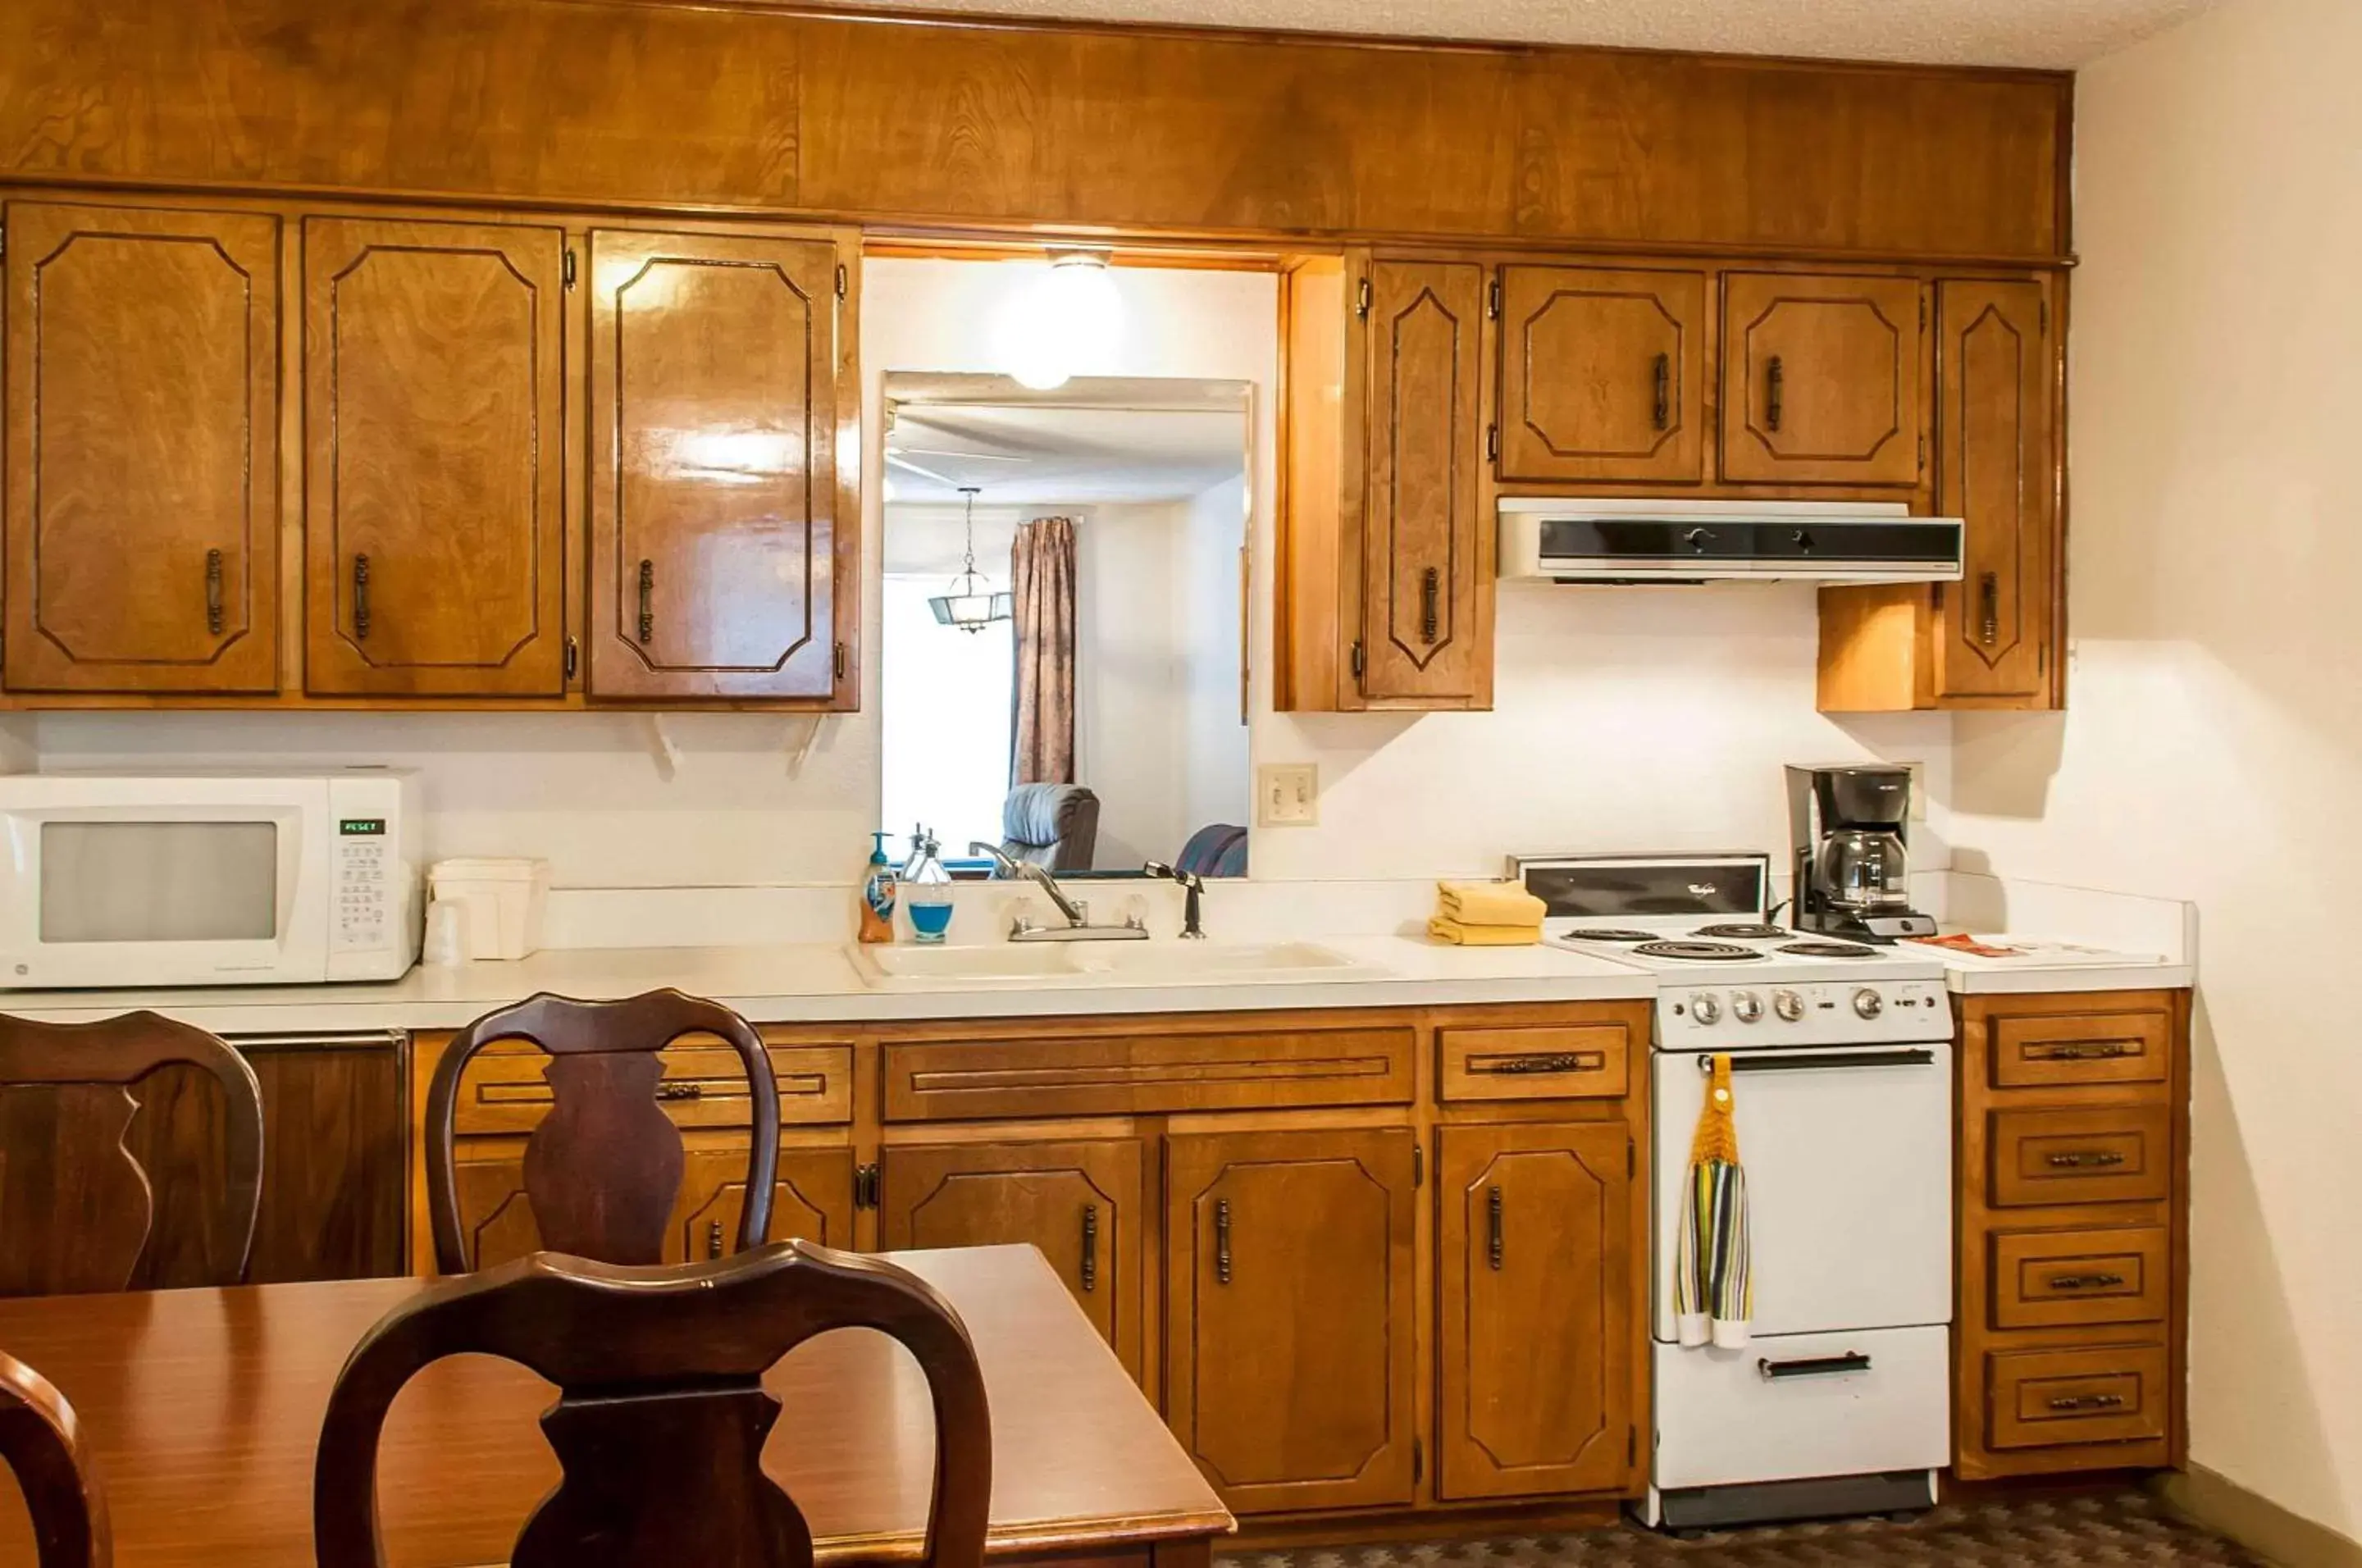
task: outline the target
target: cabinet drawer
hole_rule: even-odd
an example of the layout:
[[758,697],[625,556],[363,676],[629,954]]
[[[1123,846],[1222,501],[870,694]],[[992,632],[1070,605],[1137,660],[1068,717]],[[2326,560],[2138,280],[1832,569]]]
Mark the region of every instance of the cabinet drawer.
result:
[[2170,1190],[2170,1113],[2165,1104],[2089,1109],[1996,1111],[1991,1117],[1991,1203],[1998,1208],[2163,1200]]
[[2169,1312],[2169,1231],[2161,1225],[2037,1231],[1999,1231],[1992,1235],[1991,1327],[2004,1330],[2164,1321]]
[[1445,1029],[1439,1031],[1438,1097],[1445,1101],[1622,1097],[1628,1090],[1628,1030],[1621,1023]]
[[1996,1089],[2101,1084],[2163,1083],[2168,1077],[2171,1021],[2169,1013],[2159,1011],[1995,1017],[1992,1021],[1989,1055],[1992,1084]]
[[1407,1103],[1411,1098],[1414,1031],[1408,1025],[1175,1033],[1148,1024],[1138,1034],[889,1043],[885,1047],[886,1119],[891,1121]]
[[[486,1048],[463,1072],[454,1124],[459,1135],[530,1132],[552,1105],[553,1094],[543,1075],[548,1058],[536,1048],[520,1043]],[[750,1090],[735,1050],[707,1036],[691,1035],[659,1053],[664,1068],[657,1097],[668,1114],[681,1128],[742,1128],[753,1123]],[[844,1044],[769,1046],[782,1126],[844,1123],[851,1116],[851,1047]]]
[[1994,1449],[2029,1449],[2077,1444],[2152,1441],[2166,1437],[2169,1405],[2168,1350],[2158,1343],[2063,1350],[1988,1353],[1988,1444]]

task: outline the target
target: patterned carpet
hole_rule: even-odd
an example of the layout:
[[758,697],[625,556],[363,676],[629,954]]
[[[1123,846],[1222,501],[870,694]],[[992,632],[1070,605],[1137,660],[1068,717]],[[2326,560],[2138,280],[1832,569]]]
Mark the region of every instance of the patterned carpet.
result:
[[1876,1564],[1887,1568],[2260,1568],[2257,1558],[2176,1518],[2144,1492],[2127,1491],[2113,1495],[1942,1506],[1908,1523],[1860,1520],[1719,1532],[1688,1542],[1629,1526],[1574,1534],[1472,1542],[1336,1548],[1230,1554],[1218,1560],[1218,1568],[1817,1568],[1821,1565]]

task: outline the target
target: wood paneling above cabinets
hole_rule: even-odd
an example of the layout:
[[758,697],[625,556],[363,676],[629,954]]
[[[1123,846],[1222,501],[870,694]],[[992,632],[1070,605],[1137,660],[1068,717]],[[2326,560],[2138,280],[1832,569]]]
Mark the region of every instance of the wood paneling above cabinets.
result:
[[[847,234],[735,223],[647,233],[543,215],[90,197],[6,201],[5,706],[640,706],[722,702],[841,709],[856,704],[857,504],[855,359],[851,326],[858,248]],[[586,610],[613,635],[586,639]]]

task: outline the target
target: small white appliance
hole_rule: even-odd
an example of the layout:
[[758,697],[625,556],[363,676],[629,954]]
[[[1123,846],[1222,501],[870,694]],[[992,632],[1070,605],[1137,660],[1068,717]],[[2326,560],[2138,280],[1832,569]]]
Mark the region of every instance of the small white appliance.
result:
[[0,988],[294,984],[398,978],[417,960],[420,942],[421,796],[416,775],[403,769],[355,768],[316,772],[61,773],[0,776]]
[[[1514,869],[1550,906],[1545,942],[1649,969],[1660,981],[1654,1018],[1651,1281],[1654,1447],[1645,1521],[1675,1529],[1928,1507],[1949,1452],[1949,1324],[1952,1314],[1952,1021],[1940,956],[1829,940],[1768,922],[1769,856],[1524,858]],[[1675,1258],[1691,1144],[1714,1056],[1730,1055],[1740,1165],[1746,1175],[1754,1292],[1750,1343],[1741,1350],[1680,1345],[1673,1313]]]
[[1916,517],[1901,502],[1744,502],[1661,499],[1542,499],[1507,496],[1497,502],[1498,571],[1503,580],[1581,583],[1678,583],[1794,580],[1864,583],[1959,580],[1963,574],[1964,523],[1957,518]]

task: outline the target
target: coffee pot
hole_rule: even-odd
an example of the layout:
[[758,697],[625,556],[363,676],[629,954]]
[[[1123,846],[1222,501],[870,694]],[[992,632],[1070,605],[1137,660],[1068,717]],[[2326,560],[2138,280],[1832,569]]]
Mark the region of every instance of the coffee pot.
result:
[[1935,934],[1936,922],[1909,905],[1907,842],[1911,778],[1908,768],[1882,765],[1787,767],[1794,885],[1793,922],[1796,929],[1849,940],[1886,943],[1901,937]]

